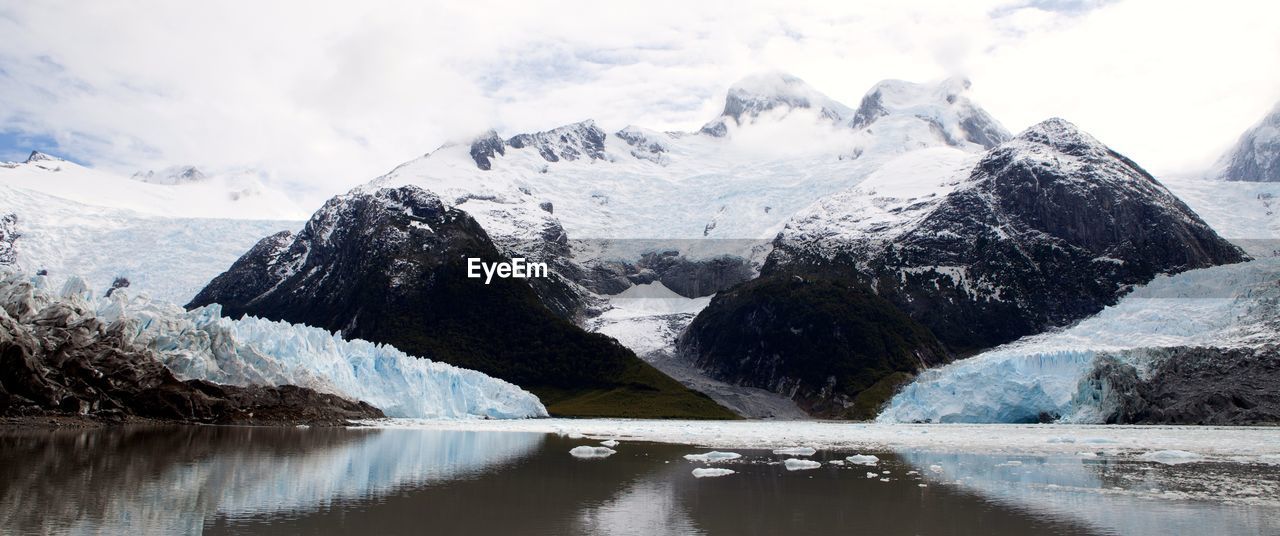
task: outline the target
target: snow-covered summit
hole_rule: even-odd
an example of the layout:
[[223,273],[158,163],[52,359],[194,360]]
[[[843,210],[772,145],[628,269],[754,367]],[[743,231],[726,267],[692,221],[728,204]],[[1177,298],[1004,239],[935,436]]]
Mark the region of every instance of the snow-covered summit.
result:
[[604,158],[604,142],[606,135],[591,119],[559,127],[548,131],[517,135],[507,140],[507,146],[516,149],[530,148],[536,150],[541,157],[549,162],[557,162],[561,160],[571,161],[581,159],[595,160]]
[[988,149],[1008,140],[1011,135],[1001,124],[965,95],[972,84],[967,78],[954,77],[935,84],[925,84],[894,80],[881,81],[866,94],[849,122],[849,126],[856,130],[876,129],[881,130],[889,129],[907,132],[916,137],[941,137],[941,141],[947,145],[959,147],[973,145]]
[[854,271],[954,347],[983,348],[1084,318],[1113,302],[1133,285],[1147,282],[1156,275],[1245,260],[1244,253],[1215,233],[1194,212],[1142,168],[1064,120],[1050,118],[978,157],[945,148],[911,152],[887,163],[859,186],[830,196],[797,213],[778,236],[763,272],[842,268]]
[[589,120],[543,131],[507,136],[491,130],[463,143],[449,144],[394,169],[371,184],[374,189],[412,184],[433,192],[477,218],[497,243],[535,238],[550,228],[562,228],[570,239],[740,239],[768,241],[791,215],[821,197],[854,186],[894,157],[920,149],[945,147],[958,153],[975,153],[1009,137],[1007,132],[965,96],[966,81],[958,78],[930,85],[891,81],[879,84],[865,104],[868,119],[857,129],[851,127],[855,112],[789,74],[770,73],[746,78],[729,91],[720,124],[727,126],[725,137],[656,131],[634,125],[612,132]]
[[137,172],[131,177],[135,180],[155,184],[172,185],[193,183],[202,181],[208,178],[203,172],[194,166],[185,165],[172,166],[159,170],[149,170]]
[[775,71],[750,75],[733,84],[727,93],[722,114],[702,127],[700,132],[713,136],[722,137],[728,133],[728,121],[732,120],[735,126],[751,123],[764,113],[777,111],[784,113],[798,109],[814,110],[821,118],[838,123],[850,117],[852,109],[818,91],[799,78],[789,74]]
[[1280,103],[1277,104],[1266,117],[1242,134],[1236,145],[1221,158],[1216,167],[1214,174],[1218,177],[1234,181],[1280,182]]
[[33,150],[24,163],[30,164],[40,162],[61,162],[65,161],[64,159],[49,155],[41,152],[37,150]]

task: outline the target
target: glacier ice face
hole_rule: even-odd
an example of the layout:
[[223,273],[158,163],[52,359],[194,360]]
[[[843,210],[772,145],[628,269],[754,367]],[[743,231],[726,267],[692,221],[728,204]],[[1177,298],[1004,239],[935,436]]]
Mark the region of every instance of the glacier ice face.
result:
[[1106,398],[1080,390],[1087,386],[1081,382],[1101,356],[1123,360],[1143,372],[1148,349],[1179,346],[1250,347],[1280,341],[1280,258],[1270,258],[1159,277],[1097,315],[1062,330],[1029,337],[925,373],[897,394],[877,419],[881,422],[1033,422],[1046,418],[1072,422],[1097,422],[1106,411],[1094,406]]
[[[411,356],[390,346],[359,340],[344,340],[340,336],[323,329],[250,317],[235,320],[221,316],[221,307],[215,304],[188,311],[170,304],[129,297],[127,291],[117,291],[97,302],[98,317],[113,327],[119,327],[135,343],[151,348],[179,378],[204,380],[228,385],[295,385],[367,402],[392,417],[441,418],[509,418],[546,417],[548,413],[537,397],[512,384],[474,371]],[[86,296],[73,280],[64,292]]]

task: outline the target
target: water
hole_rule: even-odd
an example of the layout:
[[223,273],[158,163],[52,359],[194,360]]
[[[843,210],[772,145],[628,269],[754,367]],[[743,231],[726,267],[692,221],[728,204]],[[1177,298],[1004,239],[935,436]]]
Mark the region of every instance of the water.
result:
[[580,460],[567,454],[573,446],[599,444],[593,440],[530,432],[411,429],[317,429],[230,427],[133,427],[84,430],[0,430],[0,534],[638,534],[1280,534],[1280,506],[1265,498],[1280,481],[1280,467],[1262,464],[1202,463],[1175,465],[1060,456],[1004,456],[911,451],[874,453],[882,459],[875,467],[830,464],[853,452],[821,451],[811,458],[824,464],[812,471],[787,471],[771,451],[739,449],[744,459],[716,465],[738,473],[718,478],[693,478],[692,469],[706,465],[684,460],[682,455],[707,451],[693,446],[624,441],[608,459]]

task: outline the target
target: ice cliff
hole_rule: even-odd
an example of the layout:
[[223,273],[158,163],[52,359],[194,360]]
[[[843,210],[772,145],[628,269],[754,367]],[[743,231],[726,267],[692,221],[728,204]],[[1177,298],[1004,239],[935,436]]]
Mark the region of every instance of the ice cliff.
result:
[[123,289],[95,301],[77,278],[68,282],[64,295],[76,295],[92,303],[99,320],[113,328],[120,328],[132,343],[152,349],[172,372],[182,380],[199,379],[226,385],[295,385],[370,403],[392,417],[441,418],[522,418],[548,415],[537,397],[510,383],[470,370],[411,356],[392,347],[356,339],[344,340],[340,335],[322,329],[246,316],[238,320],[223,317],[217,304],[186,311],[174,305],[131,296]]

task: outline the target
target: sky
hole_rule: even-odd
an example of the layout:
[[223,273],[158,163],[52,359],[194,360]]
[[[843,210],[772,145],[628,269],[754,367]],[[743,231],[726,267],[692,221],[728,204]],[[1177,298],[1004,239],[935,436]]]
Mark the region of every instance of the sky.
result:
[[927,83],[960,74],[973,80],[970,96],[1014,133],[1050,116],[1066,118],[1157,174],[1198,174],[1280,100],[1280,2],[1087,1],[976,0],[963,2],[781,1],[512,2],[508,1],[422,2],[90,2],[0,0],[0,160],[22,159],[33,148],[121,173],[188,163],[209,170],[255,168],[299,196],[328,196],[364,182],[447,142],[465,140],[492,127],[508,136],[592,118],[608,131],[632,124],[660,130],[694,130],[719,113],[727,87],[743,76],[772,69],[788,72],[854,108],[872,84],[887,77]]

